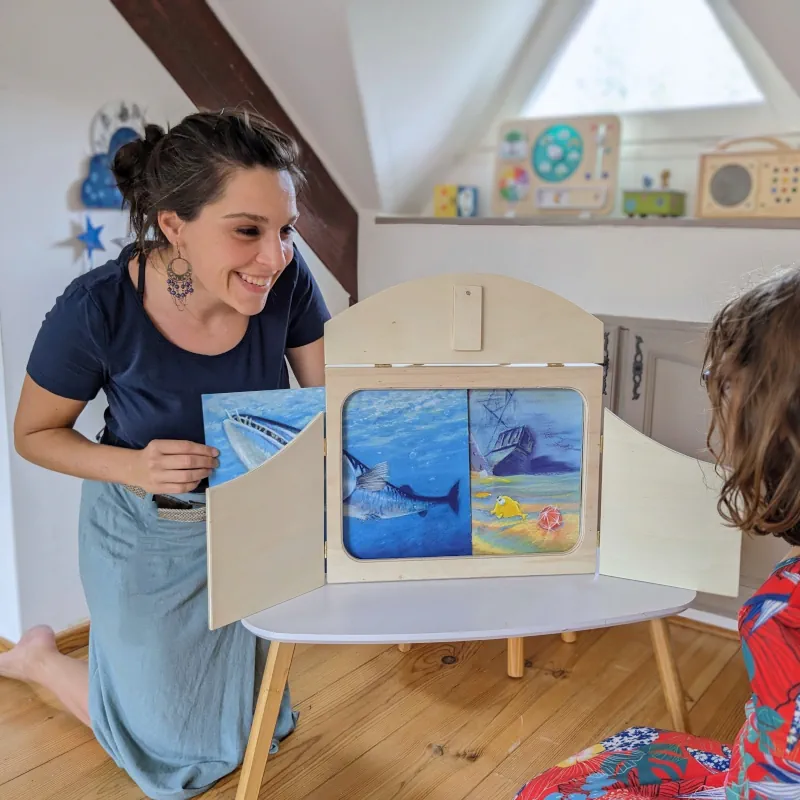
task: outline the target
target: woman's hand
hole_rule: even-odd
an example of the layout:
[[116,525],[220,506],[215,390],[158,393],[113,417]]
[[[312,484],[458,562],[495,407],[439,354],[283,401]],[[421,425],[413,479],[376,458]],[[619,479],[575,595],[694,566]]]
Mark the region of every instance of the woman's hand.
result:
[[177,494],[190,492],[218,466],[218,451],[212,447],[188,441],[176,440],[153,440],[143,450],[133,451],[133,466],[129,483],[154,494]]
[[87,403],[54,395],[38,385],[26,374],[14,424],[15,447],[22,457],[45,468],[85,479],[133,485],[152,493],[181,493],[191,491],[218,465],[218,452],[213,448],[192,442],[169,440],[155,440],[141,451],[91,442],[72,427]]

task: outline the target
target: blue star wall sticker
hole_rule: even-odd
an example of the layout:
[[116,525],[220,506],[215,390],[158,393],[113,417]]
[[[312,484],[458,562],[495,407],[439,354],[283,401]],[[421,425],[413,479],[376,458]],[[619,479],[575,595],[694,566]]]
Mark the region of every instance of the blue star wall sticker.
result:
[[93,256],[94,250],[104,251],[105,247],[100,240],[100,233],[104,227],[103,225],[94,227],[88,215],[86,217],[86,230],[76,237],[84,243],[86,252],[91,267],[94,267]]

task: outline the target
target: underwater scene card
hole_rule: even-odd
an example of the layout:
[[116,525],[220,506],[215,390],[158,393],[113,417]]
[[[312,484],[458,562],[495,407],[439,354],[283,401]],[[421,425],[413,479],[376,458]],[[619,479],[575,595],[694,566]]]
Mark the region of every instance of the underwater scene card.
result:
[[278,452],[293,439],[320,413],[325,411],[325,391],[320,387],[307,388],[212,394],[202,396],[205,443],[219,450],[219,467],[209,475],[209,486],[219,485],[259,466]]
[[533,388],[502,390],[362,390],[351,395],[343,406],[342,500],[344,549],[354,558],[363,560],[431,557],[520,555],[570,552],[580,541],[584,425],[583,395],[572,389]]
[[345,401],[342,413],[342,483],[343,543],[345,550],[356,559],[416,558],[472,555],[472,526],[469,496],[470,470],[467,442],[468,419],[467,392],[457,390],[389,390],[358,390]]
[[[565,554],[579,544],[583,481],[585,413],[583,396],[574,389],[531,388],[478,390],[450,389],[402,389],[358,390],[348,397],[342,409],[342,519],[344,549],[353,559],[362,560]],[[206,443],[220,450],[220,466],[209,476],[212,487],[258,467],[292,441],[326,407],[323,387],[207,395],[202,396]]]
[[469,434],[473,555],[518,555],[538,553],[566,553],[577,545],[580,539],[584,427],[584,402],[581,393],[571,389],[533,388],[509,390],[469,390]]

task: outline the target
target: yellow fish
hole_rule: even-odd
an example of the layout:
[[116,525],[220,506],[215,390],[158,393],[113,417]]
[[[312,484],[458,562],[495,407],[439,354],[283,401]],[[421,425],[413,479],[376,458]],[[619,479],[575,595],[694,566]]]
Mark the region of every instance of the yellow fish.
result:
[[510,497],[505,495],[498,495],[494,507],[490,513],[501,519],[519,516],[524,520],[527,518],[527,514],[523,512],[519,503]]

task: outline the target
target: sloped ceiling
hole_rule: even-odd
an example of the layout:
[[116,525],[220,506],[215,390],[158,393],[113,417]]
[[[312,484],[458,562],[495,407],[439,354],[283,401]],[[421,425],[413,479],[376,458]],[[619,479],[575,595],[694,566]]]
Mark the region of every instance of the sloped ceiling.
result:
[[800,94],[800,58],[798,54],[798,32],[800,32],[800,2],[796,0],[770,0],[766,3],[749,0],[731,0],[731,5],[751,31],[796,93]]
[[[448,174],[456,158],[485,139],[499,115],[514,113],[589,0],[208,0],[210,6],[258,71],[356,208],[391,213],[419,213],[429,202],[433,185]],[[800,67],[794,33],[800,29],[800,0],[708,0],[731,5],[796,92],[800,90]]]
[[537,0],[352,0],[349,9],[352,49],[375,170],[378,177],[384,210],[391,212],[416,211],[426,202],[433,183],[446,171],[450,160],[481,132],[486,115],[501,99],[502,85],[543,5]]
[[351,53],[347,16],[348,0],[208,0],[209,5],[320,158],[342,191],[356,208],[379,208],[378,187],[370,158],[370,151]]
[[357,208],[391,212],[418,211],[425,205],[433,185],[465,147],[482,134],[487,120],[501,103],[505,83],[533,26],[545,0],[295,0],[209,0],[209,4]]

